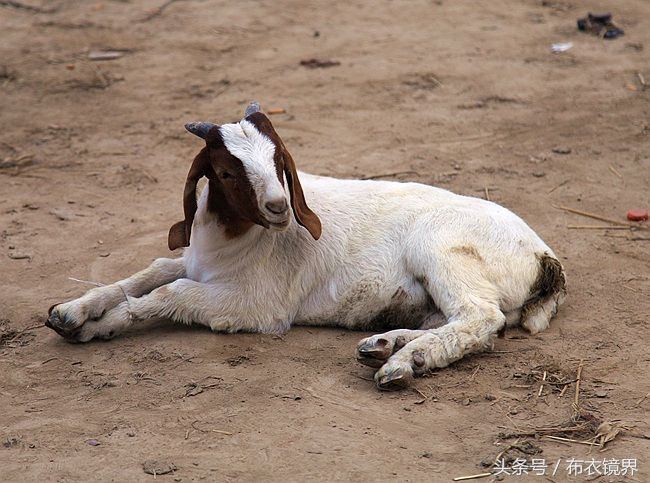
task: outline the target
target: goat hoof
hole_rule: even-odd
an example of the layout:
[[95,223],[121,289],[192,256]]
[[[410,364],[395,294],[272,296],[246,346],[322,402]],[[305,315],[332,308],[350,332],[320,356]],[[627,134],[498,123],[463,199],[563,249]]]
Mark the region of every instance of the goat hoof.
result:
[[389,341],[384,338],[372,338],[364,340],[360,343],[357,349],[359,355],[366,357],[372,357],[376,359],[387,359],[392,353],[392,348]]
[[72,342],[76,342],[76,337],[79,333],[83,324],[76,322],[72,317],[68,316],[66,312],[62,312],[55,306],[50,309],[48,317],[45,323],[45,326],[52,329],[58,334],[67,340]]
[[375,376],[375,381],[379,390],[398,390],[406,388],[411,384],[413,377],[413,371],[402,367],[393,367],[395,368],[380,369]]
[[392,353],[392,349],[391,345],[387,339],[381,338],[377,339],[372,338],[364,340],[360,343],[357,349],[357,360],[363,364],[371,367],[378,368],[382,366]]

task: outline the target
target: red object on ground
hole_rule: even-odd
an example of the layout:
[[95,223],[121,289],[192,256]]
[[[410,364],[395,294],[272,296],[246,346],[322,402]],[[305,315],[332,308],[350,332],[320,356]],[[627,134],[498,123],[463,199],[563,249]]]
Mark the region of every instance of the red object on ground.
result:
[[627,213],[627,219],[631,221],[647,221],[649,217],[648,212],[647,210],[629,210]]

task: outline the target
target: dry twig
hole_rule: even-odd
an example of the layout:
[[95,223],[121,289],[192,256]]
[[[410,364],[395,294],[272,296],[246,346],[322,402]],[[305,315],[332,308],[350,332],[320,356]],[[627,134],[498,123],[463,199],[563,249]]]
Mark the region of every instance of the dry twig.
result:
[[633,227],[624,226],[600,225],[567,225],[568,229],[601,230],[631,230]]
[[605,217],[599,215],[568,207],[552,205],[554,208],[558,209],[575,214],[595,219],[613,224],[630,228],[643,229],[650,229],[650,228],[645,226],[639,225],[632,225],[628,223],[613,219]]
[[542,383],[540,385],[538,393],[538,397],[541,397],[543,392],[544,384],[546,380],[547,375],[547,371],[544,371],[542,379]]
[[227,435],[233,435],[234,433],[226,431],[215,429],[203,429],[196,426],[196,422],[197,423],[201,422],[197,420],[193,422],[189,425],[195,430],[204,433],[214,432],[215,433]]
[[567,442],[577,443],[586,445],[595,446],[599,446],[598,444],[593,442],[576,440],[577,439],[566,438],[550,435],[545,435],[544,438],[558,441]]
[[483,473],[472,475],[457,477],[453,478],[453,481],[464,481],[468,480],[484,478],[492,475],[492,473],[490,472],[485,472],[487,473]]
[[609,168],[611,172],[615,174],[618,178],[622,179],[624,177],[611,165],[609,165]]
[[104,284],[97,282],[84,280],[71,277],[68,277],[68,280],[75,281],[75,282],[84,283],[100,287],[104,286]]
[[420,174],[416,171],[411,170],[409,171],[402,171],[382,174],[374,175],[363,177],[360,179],[365,180],[369,180],[389,177],[393,177],[398,175],[409,174],[414,174],[419,176]]
[[641,403],[646,400],[649,396],[650,398],[650,393],[648,393],[645,395],[637,401],[633,407],[640,407]]
[[574,410],[573,421],[577,421],[580,415],[579,404],[579,399],[581,379],[582,372],[584,360],[581,360],[578,367],[577,371],[576,380],[576,387],[574,400],[573,405],[573,412]]
[[146,22],[151,20],[161,15],[167,7],[176,2],[182,0],[168,0],[165,2],[160,6],[155,9],[154,9],[147,15],[143,17],[140,21],[141,22]]
[[565,185],[570,181],[568,180],[566,180],[564,181],[550,190],[547,194],[551,194],[556,190]]
[[45,13],[49,14],[54,13],[60,8],[58,6],[53,8],[45,9],[41,7],[29,5],[15,0],[0,0],[0,6],[9,7],[17,9],[20,9],[36,13]]

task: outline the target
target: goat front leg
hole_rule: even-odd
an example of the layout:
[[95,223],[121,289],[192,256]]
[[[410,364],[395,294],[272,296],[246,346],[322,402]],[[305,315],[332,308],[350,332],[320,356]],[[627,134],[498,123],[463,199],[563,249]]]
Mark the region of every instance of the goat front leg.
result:
[[257,316],[245,313],[249,305],[236,289],[230,289],[215,285],[201,283],[183,278],[153,290],[150,294],[137,298],[130,298],[109,311],[97,321],[91,321],[83,326],[74,339],[78,342],[86,342],[94,338],[109,339],[119,334],[138,321],[161,317],[186,324],[195,323],[207,326],[216,331],[249,331],[270,333],[277,332],[285,332],[289,327],[289,321],[281,318],[275,319],[266,313]]
[[505,323],[505,317],[496,304],[486,303],[474,306],[465,306],[449,319],[449,323],[441,328],[428,330],[407,344],[388,359],[386,363],[375,373],[375,382],[379,388],[389,390],[402,388],[408,386],[415,375],[421,375],[434,369],[444,367],[470,353],[481,351],[491,347],[496,336]]
[[123,302],[129,297],[139,297],[150,292],[154,289],[185,276],[185,270],[183,258],[176,259],[158,258],[149,267],[125,279],[112,284],[91,289],[85,295],[72,301],[56,305],[50,308],[46,325],[65,338],[76,341],[79,332],[86,322],[100,319],[103,315]]

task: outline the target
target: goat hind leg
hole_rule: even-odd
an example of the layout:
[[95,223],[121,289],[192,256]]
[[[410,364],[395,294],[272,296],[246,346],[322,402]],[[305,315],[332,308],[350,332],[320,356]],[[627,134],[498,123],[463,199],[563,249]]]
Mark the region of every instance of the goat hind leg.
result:
[[408,343],[388,359],[375,375],[376,384],[381,389],[398,389],[408,386],[415,375],[420,375],[436,368],[442,368],[470,353],[486,349],[491,347],[494,339],[505,323],[505,317],[496,304],[481,304],[480,306],[466,307],[450,318],[450,322],[441,328],[429,330],[423,335]]
[[112,284],[91,289],[81,297],[68,302],[52,306],[49,311],[46,325],[67,339],[76,340],[80,328],[88,321],[98,320],[108,311],[119,305],[127,297],[139,297],[162,285],[169,283],[185,275],[183,258],[175,259],[158,258],[150,266],[128,278]]
[[357,358],[358,362],[371,367],[378,368],[382,366],[390,356],[406,345],[406,344],[427,333],[427,329],[437,328],[447,323],[447,320],[441,312],[431,312],[423,321],[419,330],[403,329],[398,329],[364,338],[357,344]]
[[388,360],[390,356],[410,342],[425,334],[427,331],[421,330],[398,329],[384,333],[371,336],[361,340],[357,346],[357,361],[370,367],[379,368]]

